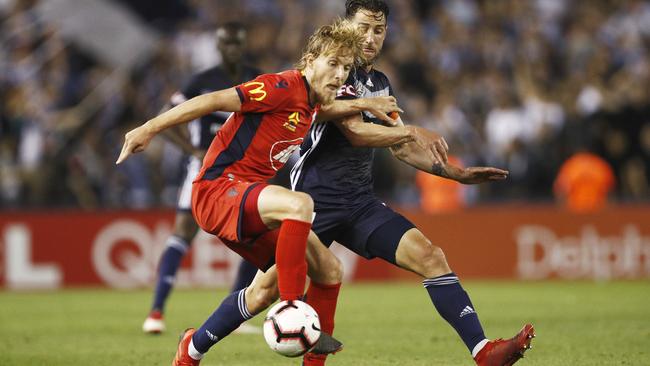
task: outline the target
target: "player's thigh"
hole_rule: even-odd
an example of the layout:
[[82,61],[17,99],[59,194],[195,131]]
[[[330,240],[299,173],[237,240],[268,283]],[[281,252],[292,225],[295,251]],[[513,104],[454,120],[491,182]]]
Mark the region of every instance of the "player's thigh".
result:
[[308,275],[312,281],[323,284],[336,284],[341,282],[343,275],[343,271],[341,262],[319,239],[317,235],[312,231],[311,231],[308,238],[306,257],[308,265]]
[[291,219],[311,222],[313,211],[313,202],[310,196],[305,193],[292,191],[283,187],[274,185],[268,185],[260,192],[257,203],[258,212],[262,220],[266,226],[272,229],[279,227],[282,220]]
[[279,295],[277,284],[277,273],[275,265],[266,270],[266,272],[258,271],[252,282],[245,290],[246,302],[249,312],[253,314],[260,312],[269,306],[278,299]]
[[360,210],[355,220],[351,221],[347,230],[340,236],[335,239],[356,253],[368,259],[378,257],[392,264],[396,264],[395,254],[401,240],[406,232],[415,227],[411,222],[376,199],[364,208]]
[[404,233],[397,247],[395,254],[396,264],[402,268],[409,270],[426,278],[436,277],[451,272],[442,249],[431,242],[418,228],[413,228]]
[[198,231],[198,226],[191,212],[191,211],[182,210],[178,210],[176,213],[174,225],[174,234],[181,237],[190,243]]

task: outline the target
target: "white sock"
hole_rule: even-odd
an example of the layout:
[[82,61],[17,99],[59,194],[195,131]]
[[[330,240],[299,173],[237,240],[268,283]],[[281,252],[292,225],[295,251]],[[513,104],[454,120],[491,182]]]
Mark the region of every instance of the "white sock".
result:
[[193,341],[192,339],[188,347],[188,353],[191,358],[195,360],[200,360],[203,358],[204,354],[201,353],[197,350],[196,349],[193,343]]
[[475,358],[478,354],[484,347],[489,341],[488,339],[485,339],[476,344],[472,351],[472,357]]

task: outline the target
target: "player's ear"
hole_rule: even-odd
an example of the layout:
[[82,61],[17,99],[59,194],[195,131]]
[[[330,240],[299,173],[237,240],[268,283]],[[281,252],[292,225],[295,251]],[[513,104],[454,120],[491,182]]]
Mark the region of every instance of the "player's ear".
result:
[[315,61],[316,57],[311,53],[309,53],[306,57],[306,62],[309,67],[313,67],[313,62]]

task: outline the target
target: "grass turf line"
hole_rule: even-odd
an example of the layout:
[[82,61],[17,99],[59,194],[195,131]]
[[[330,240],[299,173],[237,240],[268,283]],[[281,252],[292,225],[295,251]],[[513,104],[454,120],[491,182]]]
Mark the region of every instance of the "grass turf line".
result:
[[[166,316],[168,332],[160,336],[146,336],[139,330],[151,300],[151,291],[67,290],[58,292],[28,293],[0,291],[0,365],[170,365],[180,331],[189,326],[197,327],[214,310],[225,294],[225,290],[175,290],[169,302]],[[534,323],[538,335],[532,349],[518,365],[591,365],[650,365],[650,282],[591,283],[587,282],[465,282],[489,338],[510,337],[527,321]],[[436,313],[424,289],[417,284],[384,284],[344,285],[341,292],[335,335],[345,343],[344,351],[330,358],[328,366],[394,365],[473,365],[470,356],[455,332]],[[278,356],[268,349],[261,335],[232,335],[212,348],[201,365],[299,365],[301,361]],[[259,325],[263,317],[258,315],[252,322]]]

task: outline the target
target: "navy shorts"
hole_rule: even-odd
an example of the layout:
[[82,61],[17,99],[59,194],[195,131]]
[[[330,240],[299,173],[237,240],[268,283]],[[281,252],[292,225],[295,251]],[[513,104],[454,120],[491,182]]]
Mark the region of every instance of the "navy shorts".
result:
[[332,208],[322,207],[317,201],[315,209],[316,213],[312,228],[322,242],[328,247],[335,241],[361,256],[369,259],[378,257],[396,265],[395,253],[402,236],[409,230],[415,227],[410,221],[388,207],[378,199],[372,196],[357,206]]

